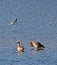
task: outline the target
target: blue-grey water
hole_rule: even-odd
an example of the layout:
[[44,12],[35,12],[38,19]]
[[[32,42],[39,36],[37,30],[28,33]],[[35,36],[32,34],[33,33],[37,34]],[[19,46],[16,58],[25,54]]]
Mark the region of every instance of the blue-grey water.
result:
[[[0,65],[57,65],[57,0],[0,0]],[[30,41],[38,41],[44,45],[45,47],[45,49],[40,51],[31,51],[32,48],[34,48],[29,45]],[[24,52],[22,53],[18,53],[16,47],[17,49],[17,41],[20,41],[21,43],[25,48]],[[15,24],[11,25],[11,23],[10,25],[11,21],[15,20],[17,17],[18,21]]]

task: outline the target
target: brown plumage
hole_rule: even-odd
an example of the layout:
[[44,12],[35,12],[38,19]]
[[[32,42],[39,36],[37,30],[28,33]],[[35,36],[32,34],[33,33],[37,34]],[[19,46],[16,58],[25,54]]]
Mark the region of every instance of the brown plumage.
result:
[[21,44],[20,46],[20,42],[18,42],[17,51],[20,52],[24,52],[24,48]]
[[44,48],[44,46],[40,43],[36,41],[31,41],[30,44],[30,46],[34,46],[35,48],[35,50],[40,50]]

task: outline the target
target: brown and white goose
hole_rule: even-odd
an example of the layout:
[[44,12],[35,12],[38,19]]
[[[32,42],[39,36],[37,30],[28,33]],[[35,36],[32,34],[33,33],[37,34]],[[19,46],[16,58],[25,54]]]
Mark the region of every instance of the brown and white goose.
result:
[[41,50],[45,47],[39,42],[35,41],[31,41],[30,44],[30,46],[34,46],[35,48],[35,50]]
[[20,42],[16,42],[18,43],[17,47],[17,51],[20,52],[24,52],[24,48],[21,44],[20,46]]

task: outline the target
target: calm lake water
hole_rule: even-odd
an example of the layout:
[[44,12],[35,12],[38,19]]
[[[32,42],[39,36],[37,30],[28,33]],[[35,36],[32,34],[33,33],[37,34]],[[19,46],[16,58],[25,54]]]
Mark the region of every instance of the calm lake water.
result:
[[[0,0],[0,65],[57,65],[57,0]],[[38,41],[44,45],[45,47],[45,49],[40,51],[32,51],[30,50],[34,47],[30,47],[29,43],[31,42],[29,41]],[[24,52],[22,53],[18,53],[16,48],[17,46],[17,41],[20,41],[21,43],[25,48]],[[15,24],[11,25],[11,23],[10,25],[11,21],[15,20],[17,18],[18,20]]]

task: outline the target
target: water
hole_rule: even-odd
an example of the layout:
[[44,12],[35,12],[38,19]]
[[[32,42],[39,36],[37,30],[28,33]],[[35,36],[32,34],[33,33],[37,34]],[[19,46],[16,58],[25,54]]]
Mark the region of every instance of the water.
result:
[[[0,65],[57,65],[57,0],[48,0],[50,1],[46,0],[0,0]],[[32,47],[29,46],[29,42],[32,41],[34,41],[32,40],[38,41],[44,45],[45,47],[45,49],[40,51],[31,51]],[[17,45],[17,41],[20,41],[21,43],[25,48],[24,53],[18,53],[16,49]],[[11,23],[10,25],[11,21],[15,20],[17,17],[18,21],[15,24],[11,25]]]

